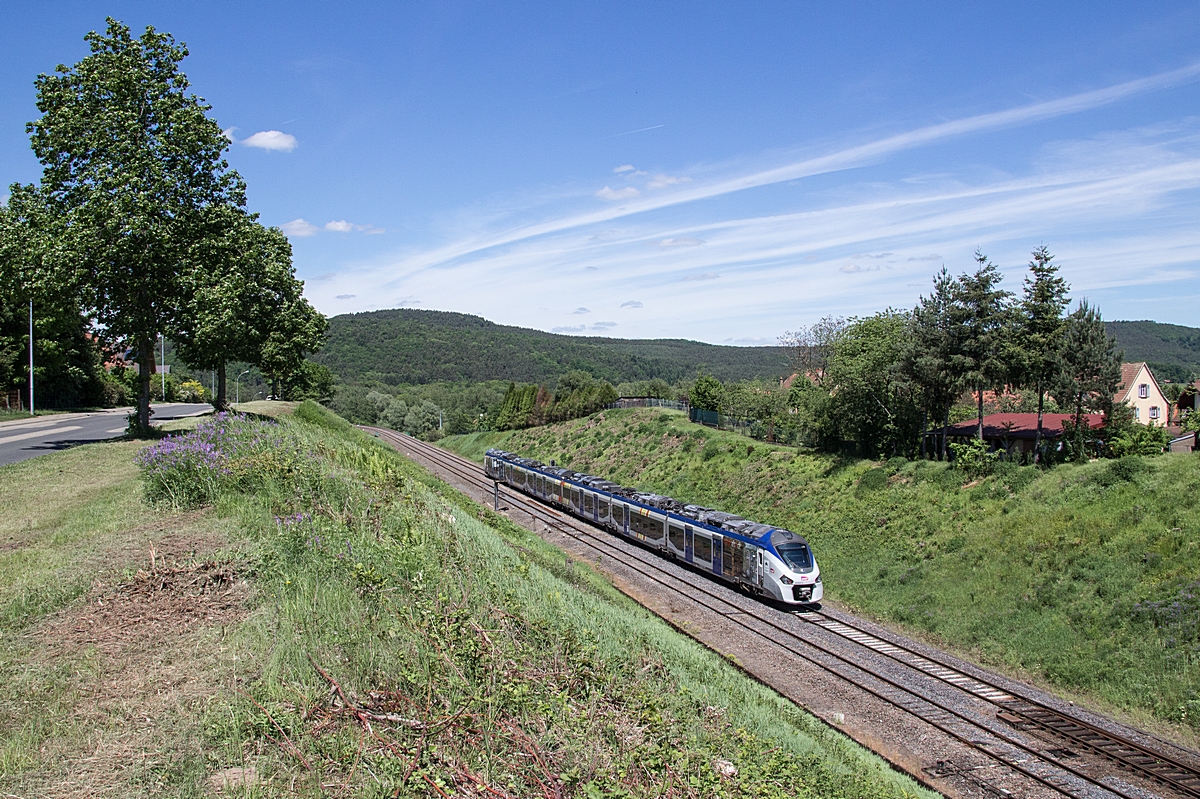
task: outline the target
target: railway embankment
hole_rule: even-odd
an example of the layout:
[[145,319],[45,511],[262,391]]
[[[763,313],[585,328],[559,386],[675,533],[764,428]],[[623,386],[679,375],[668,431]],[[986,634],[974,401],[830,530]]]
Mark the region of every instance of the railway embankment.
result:
[[538,538],[489,512],[310,402],[279,422],[231,418],[206,421],[186,437],[146,446],[132,441],[83,447],[0,470],[0,575],[0,678],[0,790],[13,795],[135,795],[454,796],[921,796],[928,792],[619,594],[608,581]]
[[943,463],[851,459],[775,446],[690,424],[682,414],[651,409],[614,410],[567,423],[507,433],[488,433],[446,438],[438,443],[477,460],[491,445],[793,529],[810,538],[825,575],[828,601],[874,618],[1011,675],[1031,680],[1194,747],[1200,720],[1200,456],[1174,455],[1060,466],[1050,470],[1001,465],[994,475],[973,482]]

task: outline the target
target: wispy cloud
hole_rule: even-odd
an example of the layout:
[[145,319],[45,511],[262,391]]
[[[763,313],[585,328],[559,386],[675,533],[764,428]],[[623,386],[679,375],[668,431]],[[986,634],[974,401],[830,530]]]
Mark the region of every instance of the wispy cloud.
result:
[[629,199],[637,197],[641,194],[637,188],[630,186],[619,189],[614,189],[606,185],[601,189],[595,192],[595,196],[603,200],[610,201],[617,201]]
[[339,232],[351,232],[355,230],[355,225],[345,220],[339,220],[335,221],[330,221],[324,225],[324,229],[328,231]]
[[594,322],[591,328],[603,330],[610,329],[617,326],[617,322],[607,321]]
[[[1047,241],[1077,293],[1112,290],[1200,279],[1200,230],[1193,222],[1200,210],[1200,117],[1180,120],[1173,131],[1138,130],[1046,145],[1025,165],[1006,163],[1004,171],[956,173],[952,167],[911,180],[892,165],[840,184],[836,194],[802,193],[773,213],[731,218],[729,208],[764,207],[763,203],[704,203],[700,201],[794,177],[885,160],[891,154],[958,136],[1068,113],[1192,79],[1199,67],[1047,103],[941,124],[773,168],[676,183],[651,196],[630,197],[620,206],[544,218],[532,224],[504,225],[516,215],[496,215],[443,246],[411,252],[383,267],[360,270],[352,283],[342,270],[336,285],[322,290],[356,291],[385,307],[396,303],[385,298],[416,292],[429,306],[471,311],[502,322],[549,327],[581,299],[578,281],[585,270],[589,308],[642,308],[642,301],[620,297],[654,297],[654,313],[621,315],[622,335],[689,336],[709,341],[761,337],[770,342],[785,328],[830,313],[869,313],[889,305],[904,307],[929,289],[932,272],[940,262],[956,270],[970,267],[970,254],[980,245],[1017,280],[1033,247]],[[537,285],[541,311],[521,299],[529,285]],[[687,167],[692,176],[717,175],[721,170]],[[582,332],[586,326],[567,326],[557,332]]]
[[279,226],[281,231],[290,237],[308,237],[314,235],[318,229],[316,225],[311,224],[302,218],[298,218]]
[[620,174],[635,171],[635,167],[631,164],[625,164],[614,168],[613,171],[614,174]]
[[299,144],[294,136],[277,130],[268,130],[255,133],[237,143],[247,146],[273,151],[291,152]]
[[551,330],[552,333],[577,333],[585,331],[587,329],[586,325],[580,325],[578,326],[563,326],[553,327]]
[[662,188],[667,186],[680,184],[690,182],[692,178],[686,177],[676,177],[663,174],[658,174],[645,184],[648,189],[655,189]]
[[352,294],[340,294],[335,296],[335,299],[340,300],[346,300],[353,299],[358,295]]
[[589,309],[585,307],[577,307],[572,313],[575,315],[579,315],[591,313]]

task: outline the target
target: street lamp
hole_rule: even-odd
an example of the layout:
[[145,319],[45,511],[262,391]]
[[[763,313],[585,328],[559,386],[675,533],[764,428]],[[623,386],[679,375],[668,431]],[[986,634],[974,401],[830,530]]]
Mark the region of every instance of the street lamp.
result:
[[248,374],[249,370],[246,370],[239,374],[235,380],[235,388],[236,398],[235,402],[240,405],[240,380],[241,376]]

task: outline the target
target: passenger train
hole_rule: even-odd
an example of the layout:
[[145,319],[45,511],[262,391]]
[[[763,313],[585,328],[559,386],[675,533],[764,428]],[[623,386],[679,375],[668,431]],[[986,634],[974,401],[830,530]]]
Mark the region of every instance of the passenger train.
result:
[[806,539],[790,531],[704,507],[683,504],[669,497],[636,491],[603,479],[493,449],[485,454],[485,475],[570,513],[758,595],[790,604],[812,604],[823,598],[823,584],[819,568]]

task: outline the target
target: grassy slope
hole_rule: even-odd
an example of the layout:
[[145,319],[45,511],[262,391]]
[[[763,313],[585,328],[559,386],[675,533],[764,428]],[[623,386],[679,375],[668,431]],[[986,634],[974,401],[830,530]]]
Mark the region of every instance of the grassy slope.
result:
[[782,348],[718,346],[683,340],[634,340],[558,335],[530,329],[498,325],[473,315],[410,309],[396,309],[332,317],[327,344],[312,359],[329,367],[344,381],[357,382],[369,373],[388,384],[420,384],[432,382],[511,380],[526,382],[552,382],[570,369],[584,369],[615,384],[659,377],[671,381],[693,376],[701,365],[722,380],[780,377],[787,368]]
[[1186,725],[1175,730],[1186,738],[1200,723],[1200,599],[1200,456],[1171,456],[1061,467],[1042,475],[1031,467],[1015,468],[967,489],[960,474],[935,463],[855,461],[779,448],[690,424],[682,414],[649,410],[608,411],[583,420],[512,433],[454,437],[438,442],[477,459],[491,445],[668,494],[791,528],[809,536],[824,570],[827,598],[948,643],[1006,671],[1030,675],[1132,712]]
[[[233,795],[423,796],[462,789],[467,771],[515,795],[533,795],[537,778],[562,781],[566,796],[926,796],[925,791],[619,595],[607,582],[534,536],[481,508],[311,404],[300,410],[311,423],[283,422],[325,474],[315,495],[283,478],[249,494],[227,495],[211,510],[186,513],[144,506],[132,461],[137,442],[84,446],[0,469],[0,575],[0,679],[0,790],[11,793],[199,796],[208,774],[252,767],[258,784]],[[97,576],[119,591],[144,564],[110,557],[144,538],[195,528],[229,542],[226,558],[252,582],[247,621],[193,636],[191,671],[173,676],[193,687],[194,701],[148,710],[133,697],[103,695],[108,684],[100,653],[85,648],[66,657],[34,630],[80,610],[80,599]],[[330,686],[313,668],[310,657],[339,681],[352,701],[367,702],[372,690],[393,704],[383,710],[432,723],[426,734],[376,720],[370,732],[330,704]],[[731,760],[742,776],[721,779],[712,763]],[[179,665],[179,649],[141,654]],[[143,747],[141,756],[113,749],[120,739]],[[110,768],[103,785],[90,770],[97,760]],[[276,515],[309,513],[298,522],[278,522]],[[99,573],[94,554],[110,553]],[[528,751],[548,761],[539,770]]]

